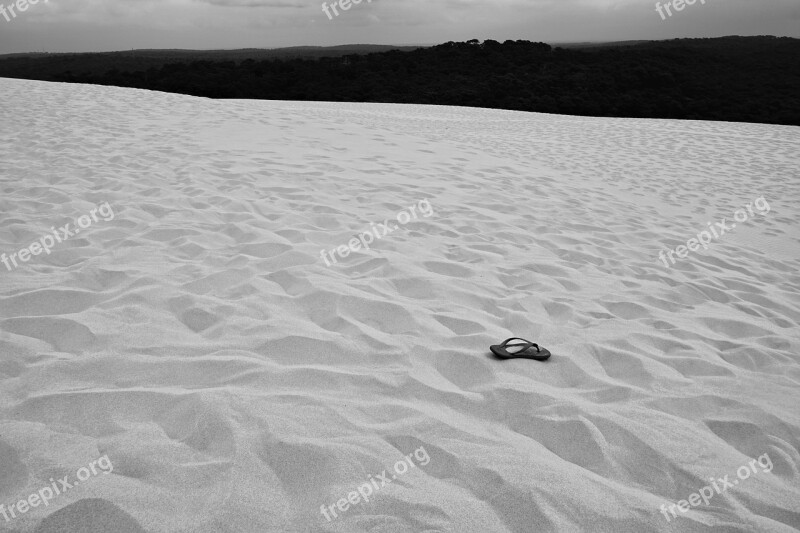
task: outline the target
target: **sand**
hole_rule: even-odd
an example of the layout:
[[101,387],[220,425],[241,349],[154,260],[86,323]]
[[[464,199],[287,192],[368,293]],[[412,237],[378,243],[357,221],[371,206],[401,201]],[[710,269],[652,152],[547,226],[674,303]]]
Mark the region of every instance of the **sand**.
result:
[[[69,490],[0,524],[0,531],[337,532],[796,531],[800,524],[800,129],[752,124],[577,117],[439,106],[213,100],[129,89],[0,79],[3,113],[0,125],[0,252],[12,254],[95,209],[91,226],[10,270],[0,263],[0,502],[7,508],[65,477],[73,481],[104,456],[114,469],[96,472]],[[770,207],[669,267],[657,258],[760,197]],[[321,255],[425,200],[432,209],[328,267]],[[487,347],[513,335],[536,341],[554,353],[549,362],[494,360]],[[726,475],[737,484],[676,515],[661,512]],[[364,501],[336,503],[383,473],[399,472],[403,458],[410,467]],[[114,218],[95,216],[106,202]]]

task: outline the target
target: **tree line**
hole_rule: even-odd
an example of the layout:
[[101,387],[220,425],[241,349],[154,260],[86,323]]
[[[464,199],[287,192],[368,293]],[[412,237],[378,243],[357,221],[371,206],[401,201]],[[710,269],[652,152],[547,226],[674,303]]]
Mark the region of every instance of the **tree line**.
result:
[[[763,36],[704,39],[681,39],[622,45],[563,48],[522,40],[449,42],[432,47],[364,54],[348,54],[337,57],[176,61],[143,69],[126,69],[123,61],[103,66],[95,61],[91,70],[84,70],[73,60],[69,70],[40,76],[30,75],[36,66],[26,62],[24,78],[130,87],[217,98],[403,103],[467,106],[575,115],[710,120],[800,125],[800,40]],[[10,76],[0,60],[0,76]]]

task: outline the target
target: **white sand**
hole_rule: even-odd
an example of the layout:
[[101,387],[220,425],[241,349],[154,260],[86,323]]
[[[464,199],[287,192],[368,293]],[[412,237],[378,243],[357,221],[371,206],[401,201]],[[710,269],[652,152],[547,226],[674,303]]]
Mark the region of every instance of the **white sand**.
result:
[[[373,104],[219,101],[127,89],[1,79],[0,252],[14,252],[106,201],[116,214],[10,271],[0,264],[0,502],[8,506],[107,454],[114,468],[8,522],[0,518],[0,531],[302,532],[795,531],[800,519],[800,129],[768,125],[571,117],[466,108]],[[435,211],[328,268],[318,254],[427,197]],[[763,195],[771,208],[668,269],[657,259],[658,250],[678,247],[704,228]],[[319,512],[422,445],[431,458],[329,523]],[[668,523],[658,506],[679,501],[766,453],[774,465]],[[539,342],[555,354],[549,362],[495,361],[487,347],[515,334]]]

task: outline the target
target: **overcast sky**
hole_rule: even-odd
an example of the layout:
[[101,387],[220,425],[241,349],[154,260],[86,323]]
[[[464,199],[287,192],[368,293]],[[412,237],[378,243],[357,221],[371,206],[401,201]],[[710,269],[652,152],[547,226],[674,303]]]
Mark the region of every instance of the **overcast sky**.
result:
[[[329,19],[322,10],[322,0],[46,0],[34,4],[7,21],[0,13],[0,53],[39,51],[61,52],[126,50],[136,48],[206,49],[368,43],[375,44],[431,44],[472,39],[523,39],[548,42],[598,41],[734,35],[774,35],[800,37],[800,0],[705,0],[704,6],[700,0],[663,21],[652,0],[371,0],[363,0]],[[7,11],[17,0],[0,0]]]

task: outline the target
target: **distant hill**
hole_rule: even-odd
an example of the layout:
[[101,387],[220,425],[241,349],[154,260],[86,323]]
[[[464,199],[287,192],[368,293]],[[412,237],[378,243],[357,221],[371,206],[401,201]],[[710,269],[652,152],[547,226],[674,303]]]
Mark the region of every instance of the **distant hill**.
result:
[[350,54],[366,54],[393,50],[410,51],[419,48],[415,46],[401,46],[357,44],[326,47],[316,46],[301,46],[271,49],[202,50],[154,49],[91,53],[20,53],[0,55],[0,77],[48,80],[52,81],[56,75],[68,71],[79,73],[104,72],[113,68],[126,71],[146,70],[153,67],[158,68],[171,63],[198,61],[230,61],[239,62],[247,60],[284,59],[311,59],[323,57],[339,57]]
[[756,122],[800,126],[800,40],[791,38],[730,36],[721,38],[609,43],[576,43],[567,47],[519,40],[450,42],[430,47],[376,47],[372,45],[221,51],[151,50],[97,54],[53,54],[16,56],[0,59],[0,77],[123,86],[217,98],[342,101],[452,105],[576,115]]
[[603,42],[586,42],[564,43],[549,43],[553,46],[565,48],[586,48],[607,47],[630,46],[653,42],[654,41],[642,40],[631,40],[629,41]]

